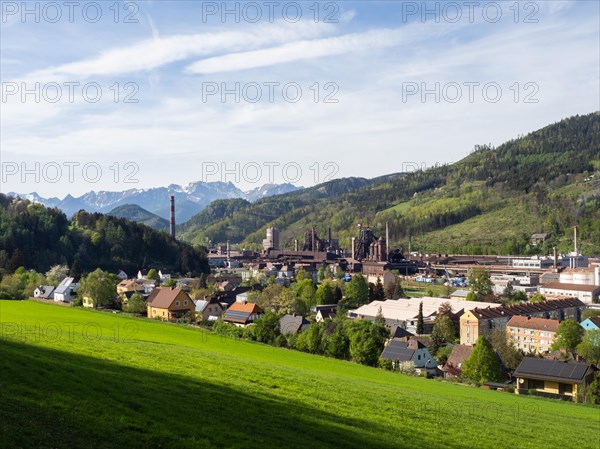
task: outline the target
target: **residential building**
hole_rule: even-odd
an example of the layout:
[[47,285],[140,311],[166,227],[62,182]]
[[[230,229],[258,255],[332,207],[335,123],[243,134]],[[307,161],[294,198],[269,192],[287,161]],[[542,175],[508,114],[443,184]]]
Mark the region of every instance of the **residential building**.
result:
[[405,339],[394,338],[389,341],[385,347],[380,357],[382,359],[391,361],[396,367],[399,363],[412,361],[417,369],[435,370],[437,363],[425,345],[415,337],[409,338],[408,341]]
[[546,233],[536,233],[531,236],[530,240],[532,245],[537,245],[542,243],[548,238],[548,234]]
[[123,280],[117,284],[116,290],[121,299],[125,300],[125,292],[143,292],[145,287],[134,280]]
[[262,316],[263,312],[261,308],[256,303],[251,303],[235,302],[226,310],[223,321],[234,324],[239,327],[246,327]]
[[46,299],[53,299],[53,295],[55,288],[54,286],[48,285],[42,285],[40,286],[39,286],[34,290],[33,295],[35,298]]
[[147,274],[148,276],[149,270],[147,269],[140,269],[137,274],[137,279],[143,280],[141,279],[147,279]]
[[314,309],[316,313],[315,321],[319,323],[328,319],[334,319],[337,314],[337,310],[338,306],[335,304],[331,305],[317,305]]
[[80,284],[74,282],[74,277],[66,277],[53,292],[54,301],[71,302]]
[[147,317],[170,321],[193,320],[195,316],[195,305],[186,292],[179,288],[169,287],[156,287],[147,299]]
[[536,353],[545,353],[550,351],[551,347],[555,340],[555,335],[561,321],[556,320],[515,315],[511,317],[507,324],[506,329],[507,335],[511,337],[515,347],[525,352]]
[[575,298],[566,298],[564,299],[552,300],[534,303],[517,304],[509,306],[502,306],[498,305],[495,307],[475,308],[466,312],[460,316],[460,344],[474,344],[480,335],[485,335],[490,333],[494,329],[501,329],[504,333],[506,330],[506,326],[511,317],[517,315],[559,320],[572,319],[580,322],[581,312],[587,307],[583,302]]
[[452,351],[449,356],[442,370],[444,373],[444,377],[448,378],[461,375],[462,370],[462,366],[465,361],[469,358],[475,346],[467,345],[457,344],[453,346]]
[[580,323],[581,327],[585,329],[586,331],[595,330],[600,330],[600,317],[592,317],[585,320]]
[[205,321],[214,321],[218,319],[224,312],[224,308],[218,300],[217,298],[209,298],[211,299],[199,300],[195,300],[195,310],[197,319]]
[[158,274],[161,282],[164,282],[171,279],[172,277],[173,276],[169,273],[165,271],[159,270]]
[[545,284],[540,287],[540,293],[547,297],[565,297],[576,298],[587,304],[597,303],[600,299],[600,285],[587,285],[558,283],[548,283],[550,284]]
[[281,334],[285,335],[292,334],[297,334],[309,328],[310,324],[308,320],[302,316],[295,314],[287,314],[280,318],[279,322],[279,326]]
[[514,393],[521,394],[526,394],[533,389],[536,394],[549,397],[576,401],[578,390],[592,382],[594,375],[594,370],[590,364],[574,362],[567,362],[529,357],[525,357],[513,374],[517,381],[517,387]]
[[128,274],[121,269],[117,271],[116,275],[118,279],[123,280],[128,279]]

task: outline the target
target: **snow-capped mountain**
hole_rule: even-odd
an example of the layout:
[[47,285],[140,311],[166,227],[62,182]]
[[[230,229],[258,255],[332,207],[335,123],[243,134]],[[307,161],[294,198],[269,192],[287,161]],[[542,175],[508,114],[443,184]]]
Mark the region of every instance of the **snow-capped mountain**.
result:
[[131,189],[119,192],[105,191],[91,191],[79,197],[74,197],[70,194],[61,199],[55,197],[51,198],[44,198],[35,192],[25,194],[9,193],[9,195],[16,196],[51,207],[57,207],[65,212],[69,216],[82,209],[91,212],[99,212],[106,213],[121,205],[134,204],[163,218],[169,218],[169,196],[174,194],[176,205],[176,223],[183,223],[199,212],[214,200],[234,198],[243,198],[249,201],[253,201],[270,196],[289,192],[302,188],[289,184],[267,184],[245,192],[240,189],[230,182],[203,182],[199,181],[183,186],[173,184],[166,187],[143,189]]

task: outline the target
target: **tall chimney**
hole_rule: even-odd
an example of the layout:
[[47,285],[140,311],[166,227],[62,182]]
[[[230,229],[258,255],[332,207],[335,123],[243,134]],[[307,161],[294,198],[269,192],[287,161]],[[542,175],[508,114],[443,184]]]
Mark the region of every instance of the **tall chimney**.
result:
[[389,229],[388,222],[386,222],[386,242],[385,242],[388,250],[388,252],[390,247],[389,234]]
[[298,252],[298,241],[296,238],[294,241],[294,251],[297,252]]
[[175,199],[174,195],[170,195],[170,233],[174,240],[176,238],[175,223]]
[[354,237],[353,236],[351,240],[352,244],[351,247],[352,254],[351,256],[353,260],[355,257],[355,242],[356,238]]
[[553,247],[553,255],[554,265],[554,269],[557,269],[557,252],[556,247]]
[[574,252],[576,256],[577,254],[577,226],[574,226]]

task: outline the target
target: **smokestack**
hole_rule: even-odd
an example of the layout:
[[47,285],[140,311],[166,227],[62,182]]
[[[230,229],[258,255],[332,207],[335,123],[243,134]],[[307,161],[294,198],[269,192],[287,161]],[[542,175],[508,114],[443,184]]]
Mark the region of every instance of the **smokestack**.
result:
[[294,251],[298,252],[298,241],[296,238],[294,241]]
[[554,265],[554,269],[557,269],[557,252],[556,247],[553,247],[553,255]]
[[576,256],[577,254],[577,226],[574,226],[574,252]]
[[351,243],[352,241],[351,248],[352,254],[351,256],[354,260],[355,256],[355,242],[356,238],[354,237],[352,237]]
[[175,223],[175,199],[174,195],[170,195],[170,233],[174,240],[176,238]]
[[227,253],[227,257],[229,260],[230,256],[230,242],[231,241],[227,240],[226,249]]
[[386,222],[386,242],[385,242],[388,249],[388,251],[390,247],[389,234],[389,229],[388,222]]

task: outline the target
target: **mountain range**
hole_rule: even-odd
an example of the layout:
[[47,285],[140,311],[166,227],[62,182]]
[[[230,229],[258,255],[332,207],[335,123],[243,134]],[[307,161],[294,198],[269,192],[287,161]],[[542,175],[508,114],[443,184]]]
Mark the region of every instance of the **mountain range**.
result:
[[[476,146],[468,156],[454,163],[408,173],[396,173],[372,179],[356,178],[336,179],[323,184],[251,202],[227,199],[217,201],[178,227],[178,238],[197,244],[231,241],[249,249],[259,249],[267,227],[280,229],[280,246],[292,249],[294,238],[303,242],[305,230],[314,225],[322,238],[326,238],[329,228],[342,247],[349,248],[359,224],[371,226],[377,235],[382,235],[389,223],[391,246],[431,253],[494,254],[551,254],[553,246],[563,253],[573,250],[573,226],[579,227],[579,248],[588,254],[600,254],[600,112],[567,118],[526,135],[508,141],[496,148],[486,145]],[[549,237],[542,245],[531,244],[533,233],[546,233]]]
[[[70,194],[61,199],[55,197],[45,198],[34,192],[28,194],[8,193],[9,196],[17,196],[48,207],[56,207],[62,210],[69,217],[78,211],[109,213],[119,206],[130,205],[136,205],[143,209],[164,219],[168,219],[170,210],[169,199],[170,195],[174,195],[176,203],[176,223],[184,223],[215,200],[240,198],[252,202],[271,196],[291,192],[302,188],[288,183],[284,184],[266,184],[248,191],[243,191],[230,182],[206,182],[198,181],[184,186],[173,184],[166,187],[162,187],[143,189],[131,189],[124,191],[91,191],[79,197],[74,197]],[[134,219],[124,215],[122,210],[117,216]]]

